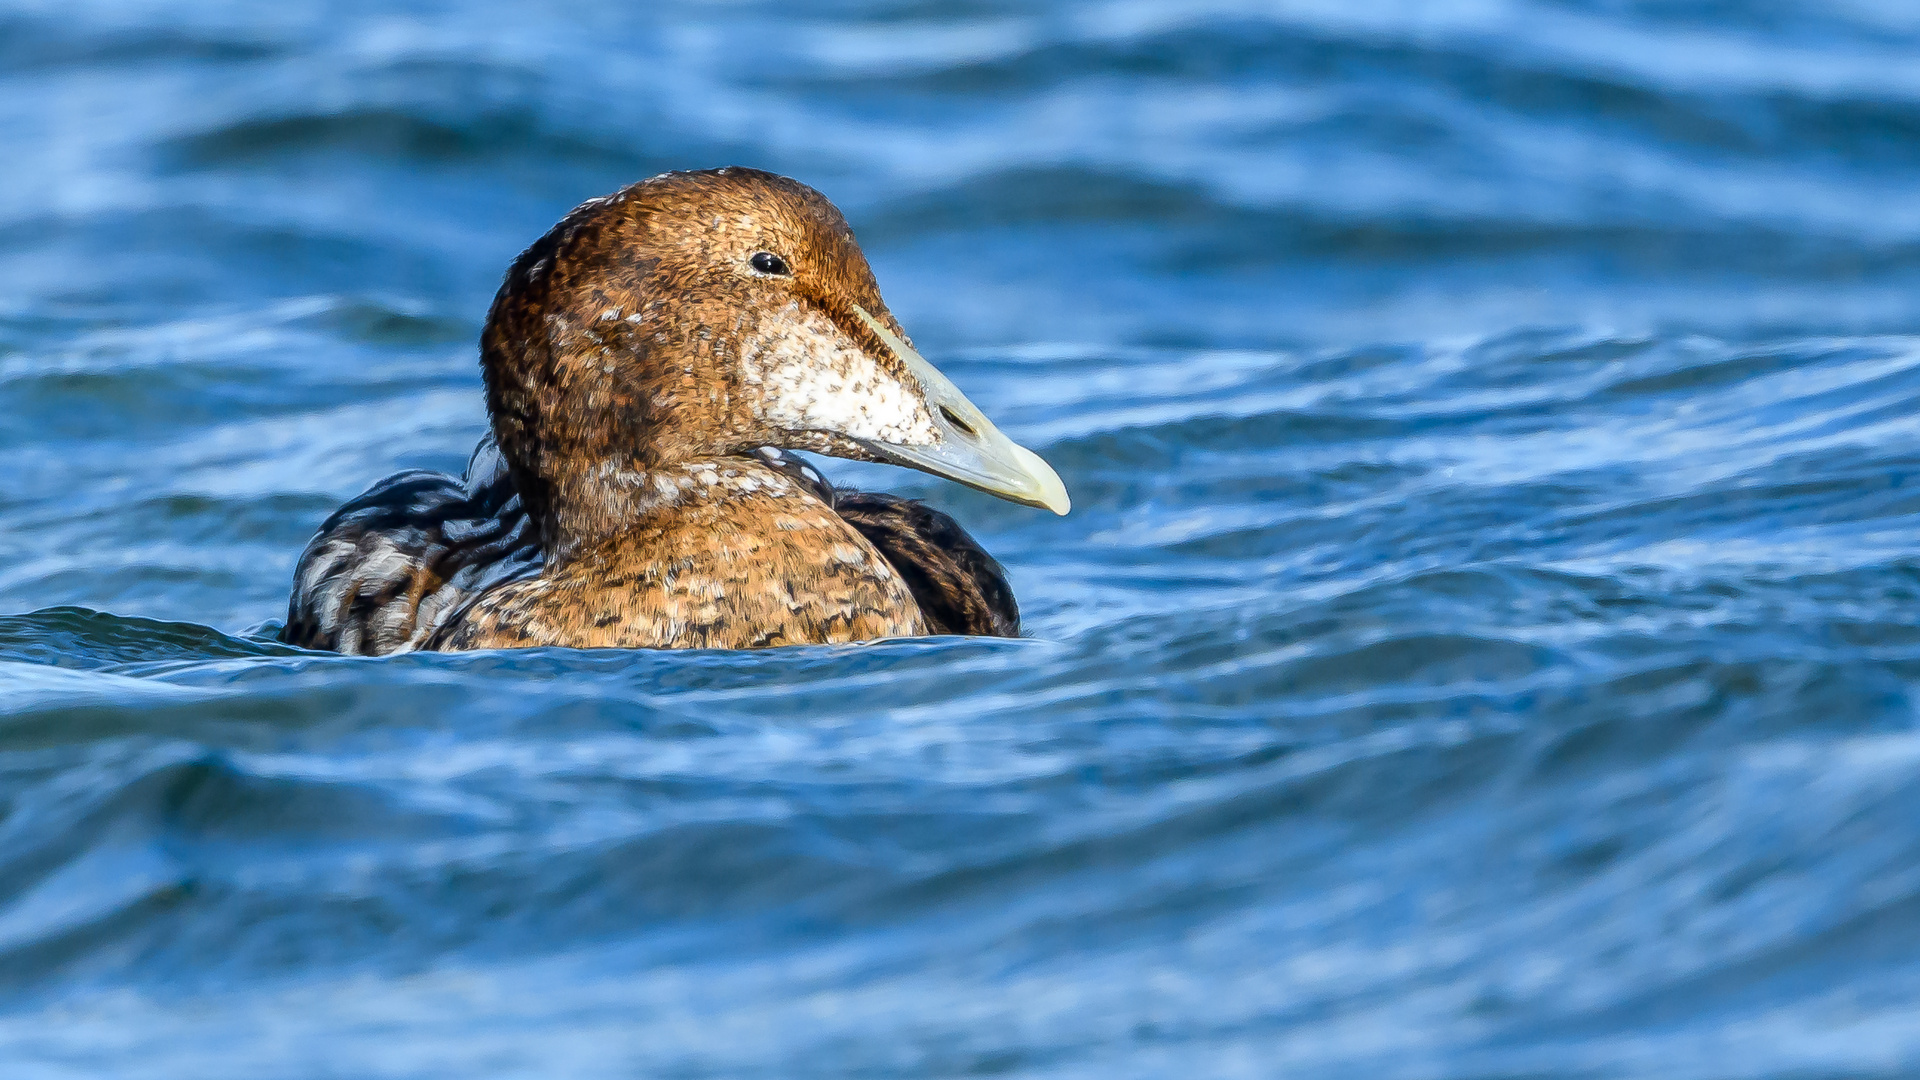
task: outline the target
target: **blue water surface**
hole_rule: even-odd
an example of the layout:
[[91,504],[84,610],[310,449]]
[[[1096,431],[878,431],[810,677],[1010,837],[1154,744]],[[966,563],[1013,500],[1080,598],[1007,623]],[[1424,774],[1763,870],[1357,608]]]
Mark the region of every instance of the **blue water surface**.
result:
[[[0,1075],[10,1078],[950,1077],[1861,1078],[1920,1074],[1920,20],[1908,0],[1333,0],[416,3],[10,1],[0,5],[0,632]],[[506,262],[574,203],[661,170],[733,163],[794,174],[844,207],[906,328],[991,416],[1058,467],[1076,501],[1064,520],[897,469],[829,462],[831,476],[925,498],[957,515],[1011,571],[1030,637],[725,653],[511,652],[345,659],[274,645],[295,555],[331,507],[399,467],[458,468],[486,424],[473,342]]]

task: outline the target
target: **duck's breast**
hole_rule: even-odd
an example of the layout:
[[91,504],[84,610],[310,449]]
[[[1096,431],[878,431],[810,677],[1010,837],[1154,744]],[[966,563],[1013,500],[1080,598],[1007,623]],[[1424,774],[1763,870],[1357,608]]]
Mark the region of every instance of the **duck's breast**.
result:
[[693,494],[650,513],[617,536],[568,555],[540,576],[502,586],[470,605],[428,647],[462,649],[548,645],[578,647],[749,648],[788,644],[849,642],[932,632],[906,582],[875,546],[820,498],[772,469],[737,458],[691,476]]

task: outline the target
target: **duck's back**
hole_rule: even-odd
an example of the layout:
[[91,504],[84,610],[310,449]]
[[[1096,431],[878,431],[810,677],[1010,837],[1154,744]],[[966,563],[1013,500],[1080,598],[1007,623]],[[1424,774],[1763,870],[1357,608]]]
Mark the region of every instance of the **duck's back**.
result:
[[[472,647],[461,628],[479,600],[540,574],[544,560],[536,532],[489,437],[477,448],[464,479],[417,469],[388,478],[341,508],[327,520],[300,558],[283,639],[298,646],[362,655],[381,655],[412,650]],[[1018,637],[1019,613],[1003,569],[949,516],[915,501],[884,494],[837,490],[799,458],[764,449],[758,459],[807,489],[884,556],[919,608],[925,633]]]

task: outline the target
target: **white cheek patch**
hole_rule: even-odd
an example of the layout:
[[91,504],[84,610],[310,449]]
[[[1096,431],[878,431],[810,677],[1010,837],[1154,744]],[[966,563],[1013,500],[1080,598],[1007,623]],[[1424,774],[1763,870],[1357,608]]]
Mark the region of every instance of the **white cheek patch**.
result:
[[899,445],[931,445],[940,439],[920,392],[880,366],[863,350],[854,345],[830,318],[791,302],[764,325],[771,330],[743,355],[747,384],[760,386],[762,419],[790,431],[822,431]]

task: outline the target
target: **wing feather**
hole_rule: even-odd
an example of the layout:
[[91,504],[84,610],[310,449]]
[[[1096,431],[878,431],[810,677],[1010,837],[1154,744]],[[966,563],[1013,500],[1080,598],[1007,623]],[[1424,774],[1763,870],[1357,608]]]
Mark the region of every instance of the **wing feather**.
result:
[[464,478],[417,469],[387,478],[331,514],[304,551],[297,566],[283,640],[299,646],[358,655],[384,655],[417,649],[452,614],[494,585],[539,571],[542,556],[536,529],[524,511],[489,436],[476,451]]

